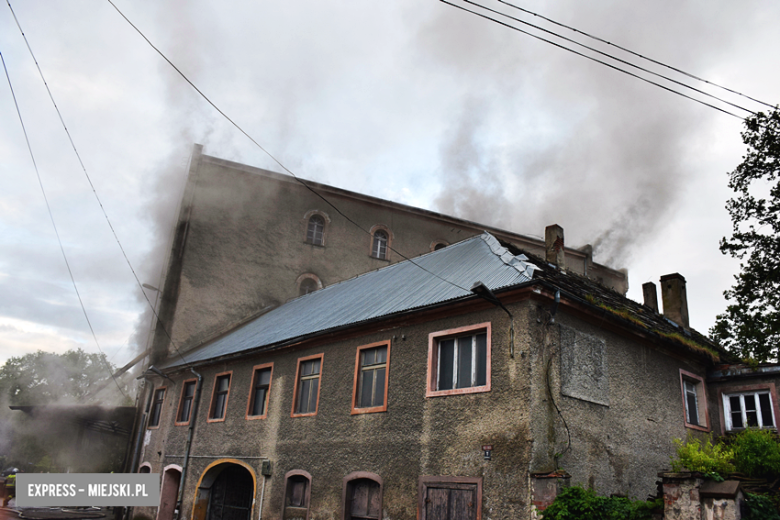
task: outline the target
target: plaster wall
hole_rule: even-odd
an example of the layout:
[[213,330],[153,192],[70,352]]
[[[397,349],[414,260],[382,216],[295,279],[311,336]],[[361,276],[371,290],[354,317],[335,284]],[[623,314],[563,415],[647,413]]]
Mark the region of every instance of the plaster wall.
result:
[[[299,182],[290,177],[203,155],[197,145],[192,157],[189,177],[176,230],[159,311],[163,326],[157,326],[152,364],[172,353],[169,334],[179,350],[185,350],[234,327],[243,321],[299,295],[297,281],[302,274],[313,274],[326,286],[405,259],[390,249],[386,260],[370,256],[371,236],[358,228]],[[544,257],[544,241],[423,210],[306,181],[366,231],[380,225],[389,231],[391,247],[409,258],[429,252],[433,244],[440,242],[451,244],[487,230],[531,253]],[[567,248],[567,269],[588,275],[625,294],[628,288],[626,273],[595,264],[587,253]],[[306,225],[313,210],[325,219],[324,246],[306,243]]]
[[[591,488],[603,495],[617,494],[643,499],[656,493],[656,473],[667,466],[674,451],[672,439],[686,437],[688,430],[685,426],[680,384],[680,368],[703,376],[705,368],[685,356],[674,357],[649,344],[642,343],[565,312],[558,312],[553,323],[549,323],[550,313],[548,307],[540,306],[536,313],[540,324],[532,351],[533,389],[536,417],[543,417],[546,421],[533,421],[534,454],[530,472],[549,472],[560,467],[572,476],[571,483]],[[565,372],[574,365],[566,362],[567,349],[575,349],[573,359],[580,372],[578,380]],[[601,348],[601,363],[596,362]]]
[[[483,477],[483,518],[512,519],[529,515],[528,477],[530,402],[529,368],[524,357],[509,358],[507,315],[483,302],[475,312],[418,323],[403,324],[347,339],[307,348],[292,348],[198,368],[205,379],[193,444],[191,464],[185,483],[183,518],[191,518],[197,480],[207,465],[221,458],[236,458],[253,467],[259,476],[262,456],[272,460],[273,474],[266,483],[263,518],[281,518],[285,472],[301,469],[311,474],[311,519],[340,518],[343,477],[358,470],[378,474],[384,481],[384,518],[416,519],[419,475]],[[492,327],[492,388],[490,392],[425,398],[429,333],[489,321]],[[357,347],[383,340],[391,340],[387,412],[350,415]],[[169,463],[181,463],[188,428],[173,425],[182,381],[193,376],[185,372],[177,375],[164,404],[160,428],[151,432],[142,459],[156,472]],[[296,367],[298,358],[323,353],[318,413],[311,417],[291,417]],[[267,419],[245,420],[253,365],[274,362]],[[226,421],[207,423],[208,408],[216,374],[233,370]],[[528,330],[526,306],[514,304],[515,326],[518,330]],[[492,460],[485,461],[481,447],[487,444],[493,445]]]

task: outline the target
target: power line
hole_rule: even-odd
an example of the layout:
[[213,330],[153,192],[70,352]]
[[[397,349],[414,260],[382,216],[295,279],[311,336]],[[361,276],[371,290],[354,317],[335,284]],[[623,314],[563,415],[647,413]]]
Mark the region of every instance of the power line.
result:
[[62,115],[44,76],[41,68],[32,50],[28,40],[12,7],[9,0],[6,0],[9,8],[24,40],[41,78],[51,101],[54,107],[84,174],[112,233],[139,288],[145,299],[177,353],[181,356],[178,348],[160,319],[153,305],[144,291],[141,283],[110,220],[84,164],[79,153]]
[[758,103],[770,108],[774,109],[776,106],[710,81],[654,59],[648,57],[624,47],[559,22],[511,3],[505,0],[497,0],[501,3],[554,24],[608,45],[655,64],[664,67],[691,78],[697,80]]
[[603,65],[620,72],[683,97],[714,109],[739,119],[743,120],[744,118],[727,110],[698,99],[678,91],[672,88],[653,81],[609,63],[587,55],[558,43],[547,39],[483,14],[453,3],[447,0],[439,0],[443,3],[493,22],[508,28],[527,35],[544,42],[582,57]]
[[[248,133],[224,112],[209,98],[164,54],[151,42],[137,26],[133,24],[121,10],[114,4],[112,0],[106,0],[144,40],[211,106],[233,126],[297,181],[312,193],[332,208],[349,222],[365,233],[371,235],[370,231],[365,229],[344,213],[336,206],[288,168],[278,159],[259,143]],[[389,246],[389,249],[419,268],[433,276],[470,294],[470,289],[467,289],[436,274],[423,267],[395,249]]]
[[464,2],[528,26],[588,50],[644,72],[691,90],[708,97],[712,98],[753,115],[757,114],[751,110],[697,88],[659,73],[650,70],[600,50],[559,34],[553,31],[501,12],[478,3],[471,0],[463,0]]
[[79,291],[59,234],[37,165],[26,129],[5,62],[1,52],[0,57],[9,86],[25,139],[49,215],[64,261],[70,278],[82,310],[96,345],[101,355],[101,359],[117,387],[124,397],[128,398],[116,379],[101,348],[95,332],[88,315]]

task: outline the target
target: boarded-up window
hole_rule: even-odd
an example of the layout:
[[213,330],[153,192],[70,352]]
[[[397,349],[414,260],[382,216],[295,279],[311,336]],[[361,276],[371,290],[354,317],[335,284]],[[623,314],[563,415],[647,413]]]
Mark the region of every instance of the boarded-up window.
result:
[[365,478],[352,480],[347,483],[345,506],[345,520],[379,520],[382,516],[382,504],[381,487],[379,483],[371,479]]
[[603,339],[566,327],[560,327],[561,341],[561,363],[560,367],[561,385],[561,394],[601,405],[609,406],[609,389],[608,368],[605,344]]
[[311,481],[309,475],[304,472],[296,470],[297,471],[288,473],[286,483],[284,503],[284,511],[283,516],[284,520],[305,520],[308,518]]

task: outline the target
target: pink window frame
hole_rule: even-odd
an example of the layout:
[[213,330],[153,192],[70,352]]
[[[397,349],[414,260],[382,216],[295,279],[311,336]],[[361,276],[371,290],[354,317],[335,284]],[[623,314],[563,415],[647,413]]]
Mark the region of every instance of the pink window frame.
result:
[[[266,419],[268,412],[268,406],[270,399],[270,394],[273,382],[273,362],[253,366],[251,384],[250,386],[245,419],[249,420]],[[266,402],[263,414],[255,416],[250,414],[254,403],[253,402],[254,392],[257,374],[259,371],[267,368],[271,368],[271,372],[266,397]]]
[[[686,428],[707,432],[710,432],[710,423],[706,392],[706,386],[703,378],[691,372],[680,369],[680,383],[682,402],[683,420]],[[701,395],[697,392],[697,406],[702,409],[706,425],[707,426],[695,425],[688,422],[686,413],[687,405],[684,384],[685,380],[691,381],[696,383],[697,387],[701,389]]]
[[[435,332],[429,334],[429,346],[428,357],[426,397],[433,397],[479,393],[491,391],[492,384],[491,373],[492,343],[491,322],[487,322],[478,324],[466,326]],[[485,330],[486,334],[486,384],[482,386],[444,390],[436,390],[437,383],[438,351],[438,341],[442,338],[465,335],[466,332]]]
[[[322,377],[324,361],[324,353],[303,357],[298,359],[294,384],[294,389],[291,413],[290,417],[308,417],[317,415],[319,408],[319,403],[322,387]],[[316,404],[315,405],[315,411],[308,413],[296,413],[296,405],[299,388],[300,367],[302,362],[303,362],[319,358],[320,360],[320,370]]]
[[[232,371],[226,371],[215,375],[214,380],[211,397],[207,414],[207,423],[211,423],[224,422],[227,416],[229,399],[233,382]],[[222,418],[211,418],[211,416],[215,402],[214,403],[218,378],[226,375],[230,376],[227,394],[225,399],[224,414]]]
[[[351,415],[382,412],[387,412],[388,398],[389,376],[391,341],[386,340],[357,347],[354,377],[353,382],[353,393],[352,400]],[[361,408],[356,407],[360,369],[360,354],[362,350],[379,347],[382,346],[387,346],[387,353],[385,373],[384,392],[384,405],[375,407]]]
[[[728,432],[742,430],[726,430],[725,413],[723,405],[723,394],[755,392],[764,391],[768,391],[772,400],[772,406],[774,414],[774,419],[776,423],[780,418],[780,409],[778,405],[776,387],[774,383],[755,383],[757,384],[723,387],[718,389],[719,417],[720,418],[721,430],[724,434]],[[770,430],[774,429],[779,431],[777,424],[772,428],[764,428]]]
[[[184,390],[187,384],[193,382],[197,384],[197,379],[189,379],[183,381],[180,393],[180,399],[177,407],[174,425],[177,426],[188,426],[192,418],[192,412],[194,408],[195,404],[195,394],[193,394],[189,417],[186,422],[182,422],[178,421],[181,411],[183,402],[184,394]],[[197,385],[196,390],[197,392]]]

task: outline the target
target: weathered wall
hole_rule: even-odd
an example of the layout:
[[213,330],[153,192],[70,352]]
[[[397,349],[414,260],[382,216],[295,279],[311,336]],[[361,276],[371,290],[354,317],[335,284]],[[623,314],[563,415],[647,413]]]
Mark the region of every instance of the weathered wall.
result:
[[[370,257],[371,237],[353,225],[316,195],[290,177],[202,155],[197,145],[191,161],[190,177],[185,192],[162,297],[160,316],[179,349],[187,349],[233,327],[244,319],[298,296],[297,278],[304,273],[313,273],[326,286],[404,259],[390,250],[387,261]],[[429,252],[432,244],[441,241],[451,244],[487,230],[529,252],[544,256],[544,245],[542,241],[442,215],[310,182],[321,193],[366,231],[377,225],[387,226],[391,234],[391,247],[410,258]],[[574,272],[584,273],[624,293],[628,287],[626,274],[592,263],[586,253],[567,248],[567,267]],[[313,209],[327,216],[324,247],[306,243],[306,216]],[[166,355],[169,348],[168,334],[159,325],[154,342],[156,352],[153,363]]]
[[[192,454],[198,456],[210,455],[214,458],[193,458],[186,484],[183,518],[191,518],[191,505],[199,475],[220,456],[244,460],[260,475],[260,460],[246,457],[269,457],[273,463],[273,475],[266,484],[263,518],[281,518],[285,473],[296,468],[312,474],[311,519],[340,518],[342,478],[355,470],[376,473],[384,480],[384,508],[387,519],[416,519],[419,475],[483,477],[483,518],[510,519],[526,517],[529,512],[528,491],[529,423],[534,412],[528,405],[530,397],[527,358],[510,359],[508,344],[509,319],[502,311],[491,306],[479,312],[398,327],[323,346],[282,351],[249,357],[238,362],[201,367],[204,385]],[[484,393],[425,398],[428,333],[488,321],[492,323],[492,391]],[[392,338],[389,368],[388,412],[350,416],[356,350],[358,346]],[[152,430],[142,460],[150,462],[154,472],[171,463],[182,464],[187,427],[173,426],[182,380],[193,377],[184,372],[174,377],[178,384],[168,390],[160,429]],[[318,414],[313,417],[290,417],[298,358],[324,352]],[[268,419],[246,421],[245,415],[253,365],[274,362]],[[206,415],[216,373],[233,370],[226,421],[207,424]],[[513,305],[516,330],[530,330],[524,304]],[[492,460],[484,461],[481,446],[493,444]],[[262,483],[258,482],[258,500]]]
[[[544,472],[554,469],[556,454],[560,454],[557,465],[572,475],[571,483],[593,488],[602,495],[619,494],[643,499],[656,492],[656,472],[668,467],[674,448],[671,440],[687,436],[680,384],[680,368],[699,375],[704,375],[704,367],[683,357],[674,358],[656,349],[558,310],[554,323],[549,323],[549,307],[541,306],[537,310],[539,324],[537,338],[532,347],[533,395],[546,421],[533,421],[534,453],[531,472]],[[548,385],[554,395],[555,403],[551,400]]]

